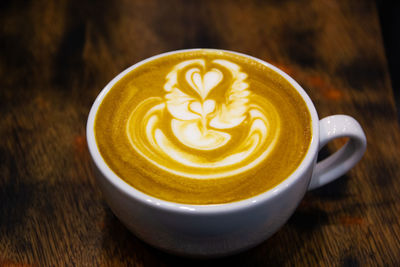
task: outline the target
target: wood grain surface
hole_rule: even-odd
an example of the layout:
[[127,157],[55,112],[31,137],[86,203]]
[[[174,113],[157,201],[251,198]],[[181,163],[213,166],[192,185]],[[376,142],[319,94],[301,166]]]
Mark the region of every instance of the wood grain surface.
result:
[[[400,266],[400,181],[400,136],[375,3],[371,0],[360,1],[300,0],[204,1],[184,0],[52,1],[43,0],[27,1],[0,1],[0,266],[218,266],[228,264],[238,266]],[[118,73],[140,60],[162,52],[192,47],[207,47],[227,49],[249,54],[275,64],[297,80],[311,96],[321,117],[342,113],[355,117],[365,129],[368,141],[367,151],[361,162],[344,177],[320,189],[308,193],[288,223],[272,237],[257,247],[241,254],[216,260],[200,261],[182,258],[160,252],[139,240],[120,223],[108,207],[94,179],[85,138],[85,124],[90,107],[100,90]],[[339,140],[324,149],[322,154],[331,153],[343,143]]]

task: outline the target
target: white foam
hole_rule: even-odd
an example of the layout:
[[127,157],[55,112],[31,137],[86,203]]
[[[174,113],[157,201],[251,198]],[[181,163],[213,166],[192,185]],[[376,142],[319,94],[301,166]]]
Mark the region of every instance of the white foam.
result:
[[[228,129],[233,128],[241,124],[246,118],[245,114],[247,110],[247,106],[243,105],[236,105],[236,107],[230,107],[224,104],[222,104],[215,117],[211,119],[210,124],[211,127],[218,129]],[[231,105],[235,106],[235,102]]]
[[233,118],[229,119],[230,120],[225,120],[225,118],[219,116],[214,118],[210,121],[210,126],[217,129],[230,129],[235,127],[239,125],[244,121],[246,117],[245,116]]
[[223,146],[231,139],[231,135],[224,132],[206,129],[201,129],[201,125],[198,121],[193,122],[189,122],[173,119],[171,124],[174,135],[185,145],[191,148],[202,150],[213,150]]
[[211,91],[213,89],[220,83],[223,77],[223,76],[222,72],[217,69],[213,69],[209,71],[202,76],[201,74],[201,70],[198,68],[192,68],[187,71],[185,76],[186,80],[190,85],[199,95],[203,100],[206,98]]
[[[160,168],[175,174],[193,178],[218,178],[238,174],[254,167],[266,158],[275,145],[280,129],[278,116],[273,106],[266,101],[261,105],[257,105],[249,100],[252,95],[246,82],[247,74],[241,71],[240,66],[227,60],[213,60],[214,64],[221,66],[208,69],[205,59],[195,59],[181,62],[174,67],[166,77],[167,81],[164,86],[166,93],[160,104],[147,109],[151,100],[144,100],[132,113],[128,121],[127,132],[131,145],[145,158]],[[213,159],[209,159],[200,153],[194,153],[193,149],[204,151],[211,151],[226,146],[233,140],[228,130],[241,126],[240,130],[246,133],[239,143],[234,144],[229,150],[230,154]],[[227,83],[230,87],[220,89],[225,91],[225,99],[220,102],[209,98],[210,92],[224,80],[224,71],[229,71],[233,79]],[[165,121],[161,124],[162,109],[167,109],[172,117],[171,121],[167,121],[171,128],[171,132],[164,129]],[[193,92],[183,92],[182,86],[179,82],[179,75],[183,75]],[[184,171],[174,168],[174,164],[164,164],[168,160],[173,161],[189,168],[195,169]],[[144,127],[146,139],[145,141],[140,133],[140,127]],[[271,124],[268,118],[276,125],[273,129],[269,128]],[[210,170],[204,173],[196,171],[196,169]],[[180,72],[185,68],[185,73]],[[177,146],[176,142],[182,144]]]
[[198,101],[191,102],[189,106],[191,110],[204,117],[215,110],[216,102],[213,100],[207,100],[203,103],[201,103]]
[[[217,60],[213,60],[213,62],[223,66],[230,70],[233,73],[237,74],[239,73],[241,68],[236,64],[227,60],[219,59],[215,59]],[[241,77],[245,77],[243,79],[247,77],[247,74],[246,74],[242,72],[241,71],[242,75]]]
[[167,108],[171,115],[175,118],[183,120],[194,120],[200,118],[201,118],[200,115],[194,113],[189,110],[189,102],[185,102],[177,104],[167,103]]

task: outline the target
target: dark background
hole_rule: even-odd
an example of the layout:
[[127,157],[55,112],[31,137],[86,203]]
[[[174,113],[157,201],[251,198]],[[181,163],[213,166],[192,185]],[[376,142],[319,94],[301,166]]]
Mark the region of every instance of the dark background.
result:
[[398,119],[400,119],[400,61],[400,1],[390,0],[377,0],[377,4],[381,26],[386,55],[388,63],[394,96],[396,101],[397,115]]

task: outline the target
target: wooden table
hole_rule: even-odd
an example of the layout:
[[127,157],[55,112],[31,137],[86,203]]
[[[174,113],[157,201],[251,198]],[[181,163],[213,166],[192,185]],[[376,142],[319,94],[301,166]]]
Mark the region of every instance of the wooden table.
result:
[[[399,266],[400,262],[400,166],[400,136],[375,3],[371,0],[359,1],[302,0],[272,1],[177,1],[150,0],[136,1],[52,1],[39,0],[26,3],[22,1],[2,1],[0,7],[0,266],[165,266],[218,265],[229,264],[247,266],[314,266]],[[321,117],[341,113],[352,115],[364,126],[368,141],[367,151],[361,162],[344,177],[321,189],[309,192],[287,224],[271,238],[252,250],[231,257],[209,261],[196,261],[165,254],[145,244],[128,231],[111,212],[97,186],[91,168],[85,136],[85,125],[90,106],[101,89],[118,73],[140,60],[165,51],[195,47],[221,48],[247,53],[277,65],[297,80],[311,96]],[[323,151],[331,152],[343,143],[339,140]]]

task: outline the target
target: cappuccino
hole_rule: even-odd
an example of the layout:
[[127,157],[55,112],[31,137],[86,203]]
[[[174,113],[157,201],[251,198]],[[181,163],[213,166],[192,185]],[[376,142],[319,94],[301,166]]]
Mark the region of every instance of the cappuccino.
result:
[[308,150],[312,135],[310,114],[302,98],[293,86],[279,74],[257,60],[230,52],[207,49],[199,49],[163,55],[139,64],[114,84],[103,100],[96,115],[94,128],[97,145],[104,160],[113,172],[133,187],[149,195],[169,201],[190,204],[217,204],[238,201],[263,193],[285,180],[300,164]]

